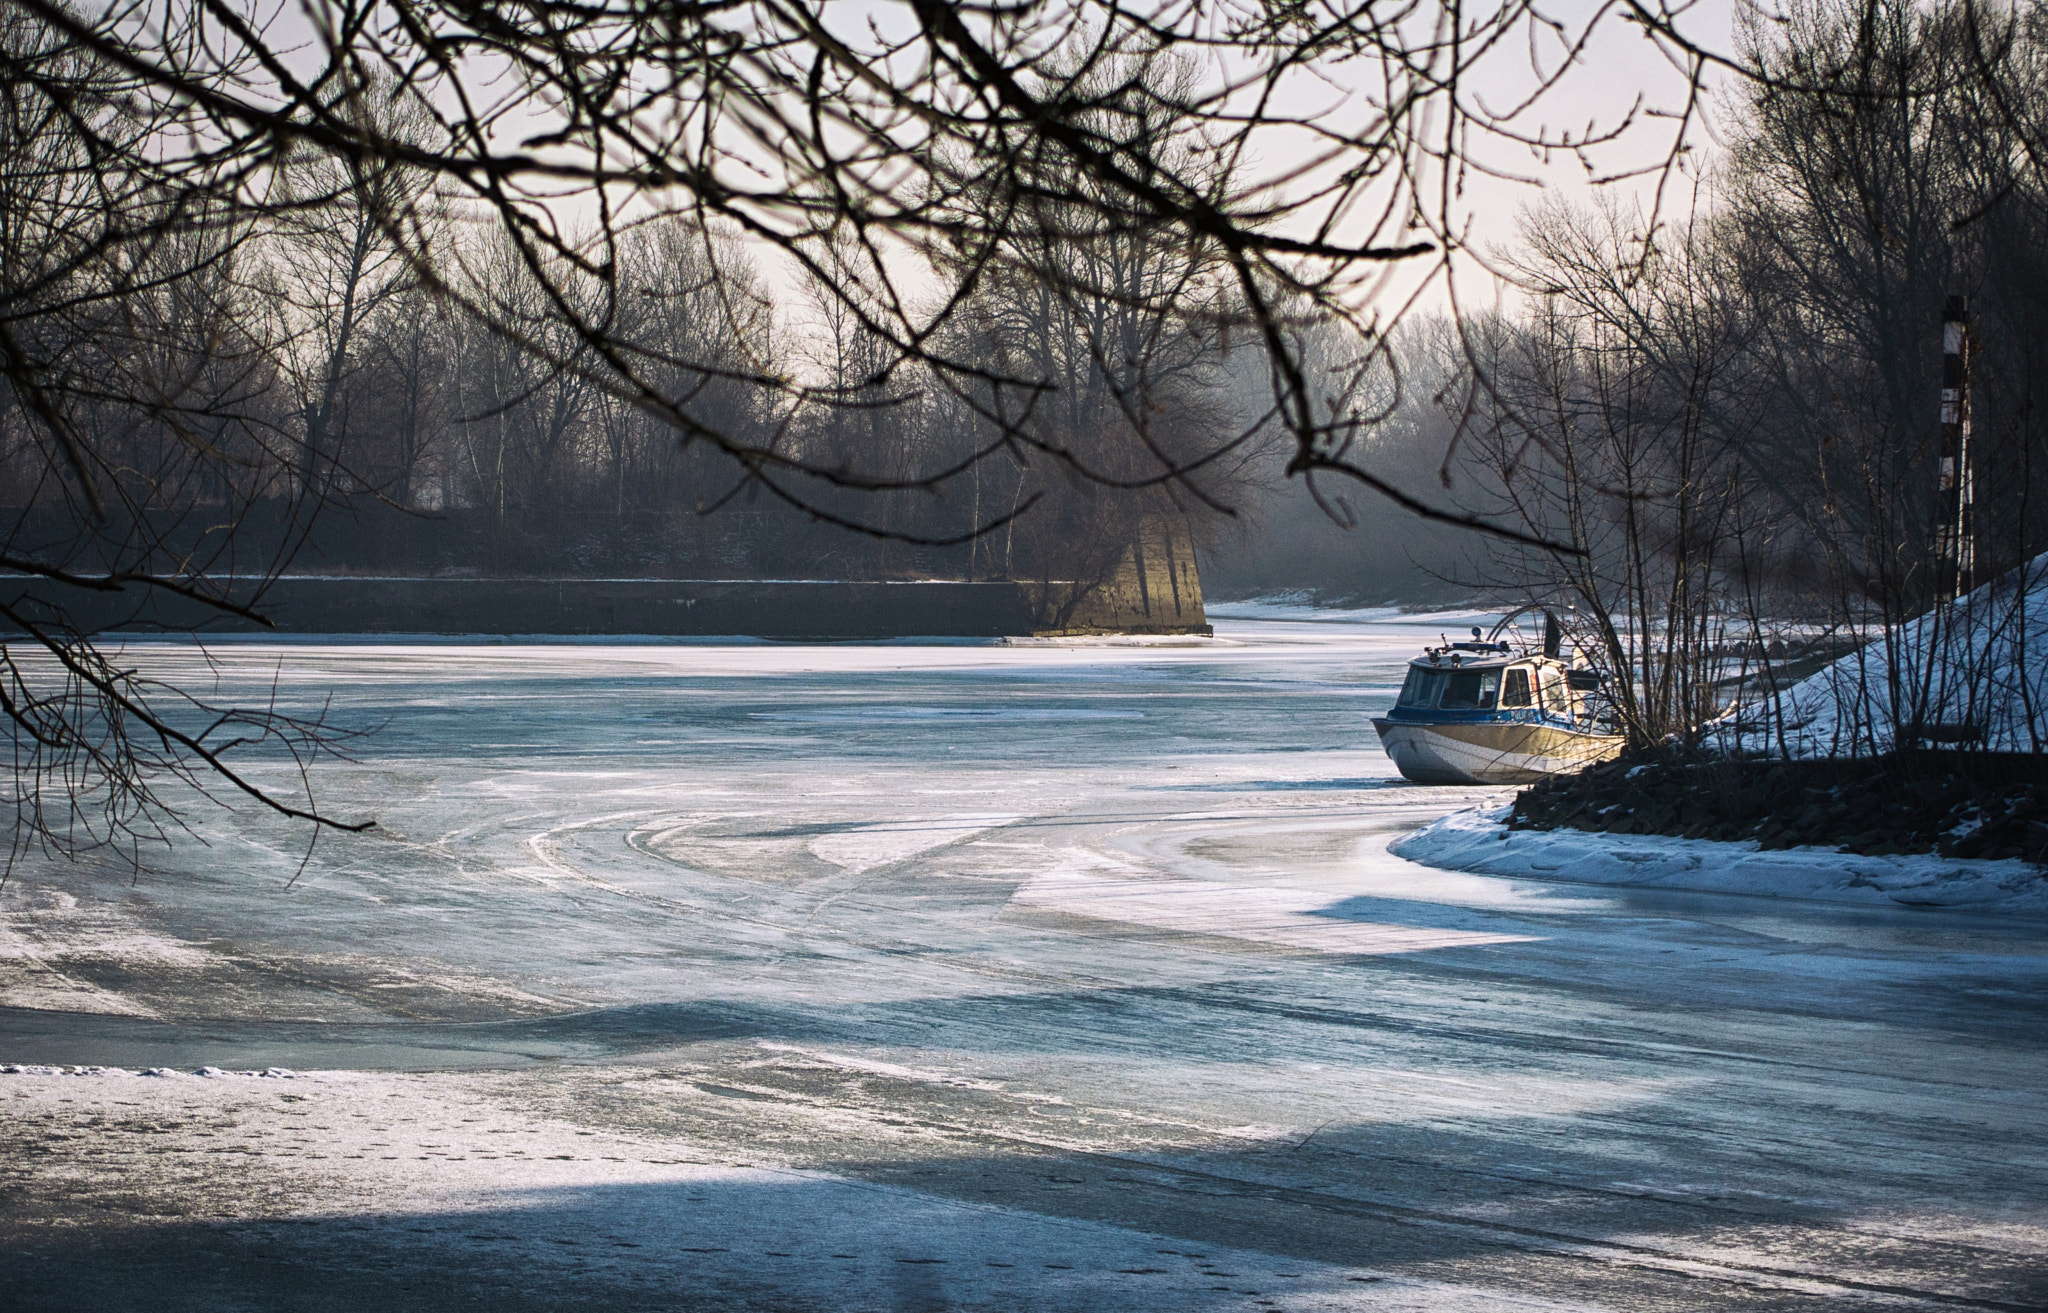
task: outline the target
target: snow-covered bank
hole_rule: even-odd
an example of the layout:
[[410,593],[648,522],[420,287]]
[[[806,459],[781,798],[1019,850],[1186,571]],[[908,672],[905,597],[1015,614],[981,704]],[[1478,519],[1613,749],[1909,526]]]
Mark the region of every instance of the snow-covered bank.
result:
[[1872,640],[1806,679],[1720,723],[1717,742],[1726,751],[1812,757],[1875,755],[1917,743],[1924,728],[1943,742],[1961,742],[1995,752],[2038,753],[2048,741],[2048,553],[1982,585],[1952,605],[1934,609],[1888,634],[1873,633]]
[[1393,855],[1434,867],[1496,876],[1883,905],[1929,906],[2048,918],[2048,879],[2026,862],[1948,859],[1929,855],[1861,856],[1812,847],[1762,851],[1756,845],[1655,836],[1602,834],[1576,830],[1508,830],[1509,807],[1453,812],[1388,847]]

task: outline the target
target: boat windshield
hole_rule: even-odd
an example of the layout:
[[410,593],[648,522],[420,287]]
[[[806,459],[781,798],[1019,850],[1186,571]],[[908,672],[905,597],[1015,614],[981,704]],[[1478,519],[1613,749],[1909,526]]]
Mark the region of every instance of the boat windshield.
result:
[[1405,707],[1426,707],[1433,706],[1444,679],[1444,672],[1411,665],[1396,704]]
[[1445,710],[1493,710],[1496,704],[1500,681],[1500,671],[1455,671],[1448,674],[1438,705]]
[[1506,708],[1527,708],[1533,705],[1533,700],[1529,669],[1525,667],[1513,667],[1506,672],[1504,687],[1499,704]]

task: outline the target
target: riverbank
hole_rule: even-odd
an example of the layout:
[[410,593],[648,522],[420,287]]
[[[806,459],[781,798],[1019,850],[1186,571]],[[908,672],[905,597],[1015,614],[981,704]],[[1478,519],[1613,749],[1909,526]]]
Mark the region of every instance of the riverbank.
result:
[[1930,854],[1951,858],[2048,862],[2048,762],[2036,755],[1923,751],[1861,758],[1792,760],[1692,758],[1661,752],[1636,753],[1533,785],[1518,796],[1506,824],[1514,830],[1572,830],[1753,843],[1764,851],[1816,846],[1867,857]]
[[2048,879],[2036,865],[2016,859],[1963,859],[1930,854],[1863,855],[1820,846],[1763,847],[1755,841],[1673,837],[1667,834],[1516,826],[1512,806],[1463,810],[1443,817],[1389,846],[1391,854],[1438,869],[1510,878],[1882,906],[1908,906],[2048,919]]

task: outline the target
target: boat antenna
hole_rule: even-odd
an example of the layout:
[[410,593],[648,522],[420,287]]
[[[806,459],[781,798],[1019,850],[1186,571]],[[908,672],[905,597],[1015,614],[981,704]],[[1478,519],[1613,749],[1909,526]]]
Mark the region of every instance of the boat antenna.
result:
[[1488,637],[1488,641],[1497,640],[1501,634],[1512,627],[1516,618],[1531,611],[1539,609],[1536,603],[1527,604],[1507,613],[1494,627]]

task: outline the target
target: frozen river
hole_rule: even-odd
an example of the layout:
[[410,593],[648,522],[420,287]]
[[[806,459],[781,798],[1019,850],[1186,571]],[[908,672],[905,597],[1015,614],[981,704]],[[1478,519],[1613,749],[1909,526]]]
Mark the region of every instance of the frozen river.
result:
[[[1388,855],[1389,841],[1447,811],[1506,795],[1407,785],[1394,776],[1365,719],[1390,701],[1406,656],[1455,621],[1219,622],[1217,643],[1189,646],[220,646],[213,655],[229,688],[267,689],[375,732],[317,777],[324,808],[380,828],[322,841],[301,876],[305,834],[255,816],[195,811],[198,836],[142,874],[30,865],[0,895],[0,1119],[0,1255],[9,1307],[311,1308],[1046,1309],[2048,1308],[2048,925],[1939,912],[1625,889],[1435,872]],[[199,654],[163,646],[146,660],[194,676]]]

